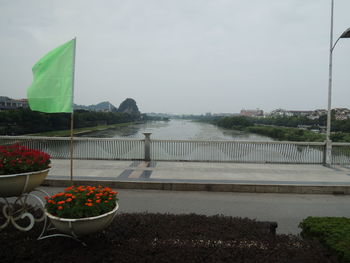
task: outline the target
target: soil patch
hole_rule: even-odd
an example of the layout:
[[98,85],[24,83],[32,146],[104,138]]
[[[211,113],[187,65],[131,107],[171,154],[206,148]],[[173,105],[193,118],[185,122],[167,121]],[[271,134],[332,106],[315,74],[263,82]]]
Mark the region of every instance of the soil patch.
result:
[[0,232],[0,262],[7,262],[130,262],[245,262],[306,262],[310,263],[337,262],[336,258],[332,256],[317,242],[302,239],[298,236],[288,235],[274,235],[269,223],[260,222],[246,218],[237,218],[222,216],[206,216],[193,214],[181,215],[165,214],[134,213],[130,214],[118,214],[110,227],[99,233],[87,236],[82,239],[87,246],[68,238],[57,237],[36,241],[41,231],[42,224],[37,224],[30,232],[21,232],[10,226]]

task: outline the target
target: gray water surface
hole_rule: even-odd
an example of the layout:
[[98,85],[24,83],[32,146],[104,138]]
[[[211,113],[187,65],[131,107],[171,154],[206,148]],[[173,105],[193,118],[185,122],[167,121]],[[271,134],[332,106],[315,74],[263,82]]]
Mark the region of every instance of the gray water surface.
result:
[[168,121],[155,121],[138,124],[134,124],[123,127],[114,128],[102,131],[94,132],[82,135],[82,137],[114,138],[144,139],[143,133],[148,132],[152,133],[151,138],[155,139],[174,140],[236,140],[259,141],[272,141],[272,139],[268,137],[235,130],[224,129],[211,124],[191,121],[189,120],[179,120],[176,119]]

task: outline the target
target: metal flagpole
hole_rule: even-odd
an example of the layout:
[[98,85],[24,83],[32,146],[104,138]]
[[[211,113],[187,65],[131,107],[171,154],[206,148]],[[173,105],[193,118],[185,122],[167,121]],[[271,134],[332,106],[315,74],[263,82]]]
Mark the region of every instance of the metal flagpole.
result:
[[70,127],[71,125],[70,140],[70,177],[71,183],[73,186],[73,154],[74,150],[73,145],[73,139],[74,113],[74,83],[75,69],[75,65],[76,47],[76,36],[74,39],[74,46],[73,63],[72,82],[72,107],[71,118],[71,122]]
[[326,165],[331,165],[331,153],[332,147],[330,138],[331,124],[331,106],[332,86],[332,67],[333,47],[333,16],[334,4],[334,0],[332,0],[331,3],[331,18],[330,39],[330,44],[329,65],[329,72],[328,93],[328,101],[327,122],[326,143]]

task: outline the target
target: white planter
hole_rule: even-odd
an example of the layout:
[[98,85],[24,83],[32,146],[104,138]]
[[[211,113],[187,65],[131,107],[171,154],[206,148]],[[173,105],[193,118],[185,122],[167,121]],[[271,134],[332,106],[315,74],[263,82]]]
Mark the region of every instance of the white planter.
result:
[[76,238],[85,235],[94,233],[102,230],[111,224],[114,218],[119,207],[118,203],[116,203],[116,207],[111,211],[101,215],[93,217],[81,218],[76,219],[62,218],[52,215],[45,210],[46,215],[50,218],[51,222],[57,230],[58,230],[62,233],[69,235]]
[[24,193],[30,192],[42,183],[48,174],[49,168],[45,170],[25,173],[6,175],[0,175],[0,197],[17,197]]

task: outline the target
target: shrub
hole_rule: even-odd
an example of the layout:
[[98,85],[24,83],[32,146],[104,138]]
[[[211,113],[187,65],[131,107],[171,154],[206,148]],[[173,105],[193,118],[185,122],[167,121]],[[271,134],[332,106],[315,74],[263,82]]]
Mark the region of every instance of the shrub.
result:
[[333,253],[335,253],[341,261],[346,262],[350,262],[350,218],[340,217],[308,217],[301,222],[299,226],[302,230],[301,235],[305,238],[317,239],[327,248]]

